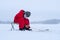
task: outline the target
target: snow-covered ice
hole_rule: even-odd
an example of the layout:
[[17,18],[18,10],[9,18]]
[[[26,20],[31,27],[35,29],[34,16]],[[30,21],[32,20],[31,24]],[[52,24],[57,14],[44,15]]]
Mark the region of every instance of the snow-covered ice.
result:
[[[46,29],[47,28],[51,31],[45,32],[38,32],[26,31],[13,31],[15,30],[11,31],[10,32],[11,26],[10,24],[0,24],[0,40],[60,40],[60,24],[31,24],[31,28],[34,29]],[[14,24],[16,25],[14,25],[15,29],[18,29],[18,25]]]

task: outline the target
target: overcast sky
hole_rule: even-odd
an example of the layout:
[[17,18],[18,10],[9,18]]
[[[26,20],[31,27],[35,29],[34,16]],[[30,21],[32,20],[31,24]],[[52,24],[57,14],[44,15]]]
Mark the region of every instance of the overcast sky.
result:
[[38,21],[50,19],[60,19],[60,0],[0,0],[0,21],[13,21],[13,17],[15,16],[18,11],[19,13],[19,10],[24,9],[26,11],[30,11],[32,15],[31,14],[30,20],[33,21]]

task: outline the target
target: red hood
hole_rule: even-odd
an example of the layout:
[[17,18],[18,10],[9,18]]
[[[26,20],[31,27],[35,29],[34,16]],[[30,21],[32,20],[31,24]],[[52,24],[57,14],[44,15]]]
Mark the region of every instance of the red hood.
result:
[[19,17],[24,17],[24,10],[20,10],[18,14],[16,15]]

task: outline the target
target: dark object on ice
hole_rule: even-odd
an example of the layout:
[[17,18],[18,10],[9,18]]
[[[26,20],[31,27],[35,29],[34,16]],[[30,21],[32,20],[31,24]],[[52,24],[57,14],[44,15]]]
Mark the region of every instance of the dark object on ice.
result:
[[18,29],[21,31],[25,31],[25,29]]
[[27,29],[25,30],[32,31],[32,29],[25,28]]
[[21,28],[18,30],[22,31],[29,30],[27,31],[31,31],[33,30],[25,27],[22,29]]
[[24,30],[32,31],[32,29],[24,27]]

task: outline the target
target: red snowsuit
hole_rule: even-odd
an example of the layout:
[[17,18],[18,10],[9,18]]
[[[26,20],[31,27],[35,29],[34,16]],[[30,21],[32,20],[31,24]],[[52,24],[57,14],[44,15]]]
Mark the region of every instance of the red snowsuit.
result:
[[[19,11],[18,15],[17,13],[16,16],[14,18],[14,23],[18,23],[19,25],[19,30],[20,28],[23,29],[25,25],[31,25],[29,23],[29,19],[24,18],[24,10],[20,10],[22,11]],[[30,26],[29,27],[30,29]]]

